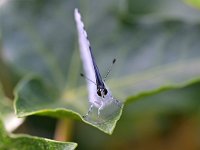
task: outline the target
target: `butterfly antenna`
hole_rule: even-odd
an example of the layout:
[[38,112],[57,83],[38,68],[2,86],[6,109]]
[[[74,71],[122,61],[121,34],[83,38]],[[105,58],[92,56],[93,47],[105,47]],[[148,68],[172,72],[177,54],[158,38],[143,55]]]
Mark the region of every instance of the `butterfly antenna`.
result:
[[87,80],[95,84],[96,86],[96,83],[87,77],[83,74],[81,72],[80,76],[85,78]]
[[112,69],[113,65],[116,61],[116,58],[114,58],[111,65],[110,66],[108,70],[106,76],[105,74],[104,80],[104,82]]

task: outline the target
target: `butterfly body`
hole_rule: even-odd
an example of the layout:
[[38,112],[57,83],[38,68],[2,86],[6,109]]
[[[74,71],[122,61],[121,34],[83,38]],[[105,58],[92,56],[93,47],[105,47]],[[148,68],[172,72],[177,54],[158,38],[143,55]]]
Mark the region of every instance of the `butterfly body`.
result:
[[102,79],[101,74],[98,72],[100,72],[96,63],[95,64],[95,59],[93,54],[92,51],[91,46],[89,46],[90,53],[92,58],[92,61],[94,68],[96,80],[97,94],[101,97],[105,97],[103,96],[107,95],[108,91],[105,86],[105,84]]

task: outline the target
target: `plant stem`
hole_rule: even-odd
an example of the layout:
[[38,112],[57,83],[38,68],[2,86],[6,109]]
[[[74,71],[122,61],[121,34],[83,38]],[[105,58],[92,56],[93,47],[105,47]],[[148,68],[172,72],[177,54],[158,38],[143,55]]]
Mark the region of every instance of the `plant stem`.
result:
[[57,121],[57,123],[55,131],[54,139],[58,141],[71,141],[72,137],[73,123],[73,121],[69,119],[61,119]]

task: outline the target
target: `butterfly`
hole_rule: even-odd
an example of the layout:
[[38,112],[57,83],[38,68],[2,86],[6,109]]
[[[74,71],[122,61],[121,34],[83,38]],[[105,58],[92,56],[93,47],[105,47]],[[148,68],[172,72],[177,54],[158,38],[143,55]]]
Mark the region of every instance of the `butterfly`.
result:
[[[105,83],[105,80],[103,80],[98,67],[95,61],[94,55],[89,41],[88,38],[87,33],[84,27],[84,25],[81,19],[81,16],[77,8],[74,10],[74,14],[78,35],[79,47],[84,70],[85,74],[81,74],[81,76],[85,77],[87,82],[88,90],[88,95],[90,106],[88,111],[84,118],[88,117],[92,111],[94,107],[97,108],[97,115],[99,119],[102,116],[109,116],[117,111],[121,108],[122,105],[120,101],[116,100],[112,95],[111,92],[108,87]],[[107,106],[111,106],[111,108],[115,108],[114,110],[108,109],[112,111],[106,114],[102,115],[104,110]],[[110,68],[105,77],[107,77],[107,76],[111,70]],[[115,63],[116,59],[114,59],[112,63],[113,64]]]

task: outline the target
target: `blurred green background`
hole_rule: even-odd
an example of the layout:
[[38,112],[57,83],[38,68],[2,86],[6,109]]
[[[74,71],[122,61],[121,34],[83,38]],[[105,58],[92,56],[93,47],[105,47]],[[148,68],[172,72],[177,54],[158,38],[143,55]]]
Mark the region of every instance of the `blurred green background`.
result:
[[[100,1],[94,0],[0,0],[0,80],[6,96],[13,100],[14,98],[13,91],[19,81],[23,81],[26,75],[34,74],[41,78],[45,84],[45,88],[37,89],[37,84],[33,88],[36,92],[32,98],[20,102],[25,106],[17,108],[20,113],[32,112],[49,108],[54,109],[58,107],[70,109],[80,114],[84,114],[87,110],[87,96],[81,92],[86,87],[84,81],[79,75],[82,69],[78,48],[77,36],[73,14],[74,8],[79,8],[94,51],[94,55],[102,73],[104,73],[114,57],[118,60],[113,69],[108,82],[114,95],[126,104],[121,117],[112,135],[108,135],[83,122],[70,119],[65,121],[66,129],[60,125],[59,119],[48,117],[57,115],[41,114],[44,116],[33,115],[26,118],[25,122],[16,129],[13,133],[22,133],[59,140],[55,137],[60,127],[66,134],[65,140],[78,143],[78,149],[122,150],[200,150],[200,41],[200,0],[104,0]],[[71,101],[65,102],[59,97],[60,93],[64,94]],[[38,91],[40,101],[31,103]],[[45,101],[48,96],[54,100]],[[10,100],[2,98],[3,103]],[[40,107],[41,98],[45,99]],[[0,107],[1,115],[4,110]]]

